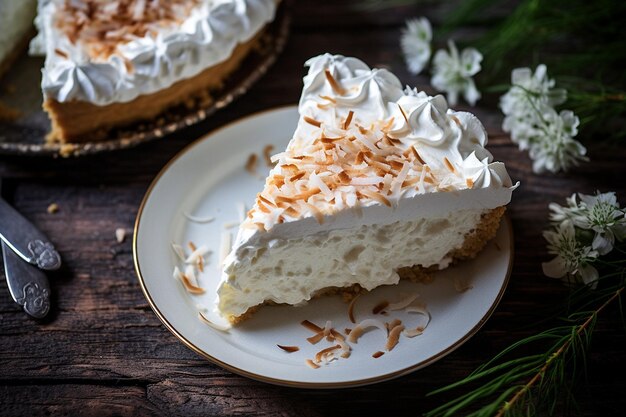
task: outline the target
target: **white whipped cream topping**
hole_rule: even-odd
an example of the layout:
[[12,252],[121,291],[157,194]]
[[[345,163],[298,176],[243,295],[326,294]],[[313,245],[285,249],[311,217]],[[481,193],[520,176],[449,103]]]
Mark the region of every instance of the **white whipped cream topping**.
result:
[[[64,102],[75,100],[84,101],[99,105],[105,105],[116,102],[128,102],[143,94],[150,94],[168,87],[176,82],[196,75],[205,69],[226,60],[237,45],[250,39],[267,23],[274,19],[277,0],[203,0],[185,17],[180,25],[166,24],[162,25],[156,35],[137,38],[118,46],[117,50],[104,60],[92,58],[79,41],[73,44],[64,33],[55,26],[55,14],[65,0],[44,0],[41,4],[38,24],[43,36],[37,40],[48,39],[45,48],[46,62],[43,71],[42,87],[45,97]],[[35,52],[41,48],[35,43],[31,49]],[[55,49],[63,51],[66,56],[55,53]]]
[[[300,118],[296,131],[285,152],[273,156],[278,163],[270,172],[263,191],[240,228],[234,247],[224,262],[218,309],[222,314],[236,316],[267,299],[292,304],[308,299],[318,290],[331,286],[340,286],[358,283],[368,289],[398,281],[394,268],[416,264],[425,266],[449,264],[446,254],[462,245],[463,235],[475,226],[482,213],[508,203],[515,188],[503,164],[495,161],[486,148],[487,134],[479,120],[473,114],[450,110],[443,96],[432,97],[408,88],[403,90],[399,80],[386,69],[370,69],[361,60],[335,55],[325,54],[307,61],[309,68],[299,106]],[[365,248],[378,245],[377,239],[392,245],[385,247],[385,256],[375,253],[359,258],[357,264],[347,266],[341,261],[354,250],[350,237],[370,229],[378,232],[363,241]],[[395,165],[383,179],[375,162],[357,162],[347,149],[352,146],[370,150],[373,156]],[[443,243],[431,253],[428,245],[434,245],[441,230],[427,227],[430,223],[440,224],[443,218],[448,228]],[[418,223],[427,228],[407,235],[403,234],[404,227]],[[336,183],[340,171],[351,172],[350,182]],[[416,252],[413,239],[423,246],[418,250],[430,254],[422,260]],[[312,196],[300,197],[315,188],[321,190]],[[394,265],[384,263],[388,256]],[[295,207],[297,214],[288,210]],[[316,243],[320,239],[327,243]]]
[[[399,175],[406,179],[422,176],[417,186],[392,187],[385,197],[393,206],[398,206],[401,201],[433,192],[484,188],[494,190],[515,189],[503,163],[493,161],[492,155],[485,149],[487,134],[481,122],[471,113],[454,111],[448,108],[445,98],[440,95],[432,97],[408,88],[403,90],[399,81],[392,73],[384,69],[370,69],[360,59],[324,54],[309,60],[306,64],[310,67],[308,75],[304,78],[304,87],[299,106],[300,119],[293,138],[285,152],[274,156],[278,163],[268,178],[274,175],[290,176],[292,172],[285,170],[284,166],[300,162],[293,156],[318,153],[312,143],[320,137],[354,136],[364,143],[373,144],[383,136],[382,126],[388,126],[387,134],[398,141],[395,145],[399,153],[414,147],[437,182],[425,182],[423,173],[414,166],[405,166]],[[369,179],[352,180],[352,184],[339,187],[340,197],[324,188],[325,172],[318,172],[302,180],[309,188],[318,187],[324,192],[309,199],[325,216],[340,212],[347,207],[364,207],[381,204],[376,200],[357,196]],[[264,229],[283,228],[291,221],[314,216],[314,211],[306,206],[301,207],[301,216],[288,216],[283,209],[270,207],[270,213],[259,210],[257,203],[246,221],[247,225],[263,224]],[[241,230],[239,241],[245,241],[257,232],[253,226]],[[352,110],[354,116],[347,130],[341,127]],[[327,71],[343,91],[338,92],[329,80]],[[382,178],[368,172],[370,182],[375,183]],[[276,190],[266,183],[266,194],[276,194]],[[371,127],[370,132],[363,133],[361,127]],[[306,118],[319,122],[319,127],[309,122]],[[280,222],[280,215],[287,221]],[[284,186],[278,194],[284,194]],[[368,166],[364,162],[363,171]]]

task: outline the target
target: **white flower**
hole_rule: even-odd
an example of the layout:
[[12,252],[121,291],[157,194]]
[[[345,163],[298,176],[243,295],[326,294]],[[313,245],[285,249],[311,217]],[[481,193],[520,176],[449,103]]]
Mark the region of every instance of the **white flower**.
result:
[[554,80],[548,78],[546,66],[540,63],[533,74],[530,68],[517,68],[512,71],[511,76],[511,87],[508,92],[501,97],[500,102],[500,107],[505,115],[521,116],[531,113],[535,110],[541,111],[544,106],[553,107],[565,102],[567,98],[567,94],[566,90],[553,88],[555,84]]
[[561,223],[556,230],[550,230],[543,233],[544,238],[548,241],[548,250],[550,254],[557,255],[554,259],[541,265],[545,275],[552,278],[561,278],[570,283],[581,282],[595,289],[599,275],[597,269],[590,264],[598,258],[598,252],[588,246],[584,246],[581,242],[577,240],[574,224],[570,221],[565,220]]
[[447,93],[447,99],[450,105],[455,105],[458,100],[458,96],[461,92],[465,99],[470,105],[474,105],[481,96],[475,85],[474,81],[472,77],[481,70],[480,62],[482,61],[482,54],[477,50],[473,48],[466,48],[462,51],[460,57],[454,41],[448,40],[449,52],[445,50],[438,50],[433,59],[433,76],[430,83],[439,90]]
[[550,203],[549,208],[552,212],[550,215],[550,220],[555,223],[559,223],[563,221],[568,220],[573,221],[574,218],[583,215],[584,208],[579,207],[577,200],[575,192],[568,199],[566,197],[567,207],[561,206],[556,203]]
[[416,75],[420,73],[426,65],[431,55],[431,47],[430,43],[432,39],[432,30],[430,22],[424,17],[411,19],[406,21],[406,26],[402,31],[401,42],[401,46],[409,72]]
[[593,230],[595,233],[592,244],[592,248],[602,255],[608,254],[612,249],[616,238],[620,241],[626,238],[626,220],[624,210],[620,209],[614,192],[598,193],[595,195],[589,195],[579,194],[583,211],[572,218],[575,225],[580,228]]
[[533,161],[533,170],[535,173],[567,171],[573,165],[578,165],[579,161],[585,161],[589,159],[584,156],[586,153],[586,148],[579,142],[573,139],[577,132],[577,128],[579,124],[579,118],[574,113],[568,110],[561,111],[558,115],[554,109],[550,108],[545,111],[540,120],[534,136],[529,137],[529,154]]

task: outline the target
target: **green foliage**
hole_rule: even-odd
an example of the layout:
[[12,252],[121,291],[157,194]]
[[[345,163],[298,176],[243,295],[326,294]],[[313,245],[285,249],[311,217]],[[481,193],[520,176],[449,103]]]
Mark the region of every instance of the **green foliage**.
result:
[[[426,413],[425,417],[449,417],[461,415],[472,417],[510,417],[542,414],[553,415],[559,404],[573,405],[572,387],[580,373],[586,369],[586,354],[590,344],[597,317],[610,303],[621,302],[620,297],[626,286],[626,267],[622,259],[604,263],[605,273],[600,280],[600,287],[595,292],[586,287],[572,287],[563,312],[568,315],[561,319],[561,325],[530,336],[514,343],[478,368],[465,378],[428,394],[435,395],[456,390],[466,390],[456,398]],[[624,253],[622,248],[615,248],[617,253]],[[619,308],[623,318],[623,310]]]
[[[581,121],[580,135],[587,139],[593,137],[594,141],[626,137],[624,122],[626,113],[626,0],[522,0],[513,3],[510,13],[502,13],[502,2],[497,0],[467,0],[458,2],[435,32],[435,39],[444,39],[453,35],[454,30],[464,27],[488,28],[483,34],[471,39],[456,39],[461,46],[475,46],[484,56],[482,70],[477,79],[479,90],[489,92],[489,86],[510,82],[510,71],[517,67],[534,67],[540,63],[547,64],[550,75],[556,79],[558,87],[566,88],[570,94],[565,107],[577,114]],[[424,3],[423,0],[366,0],[363,7],[378,8]]]

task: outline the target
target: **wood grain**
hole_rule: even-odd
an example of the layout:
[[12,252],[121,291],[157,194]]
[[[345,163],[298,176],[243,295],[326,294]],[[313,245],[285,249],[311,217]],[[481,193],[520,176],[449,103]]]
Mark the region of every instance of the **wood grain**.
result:
[[[490,149],[497,159],[505,161],[513,179],[522,181],[508,210],[514,226],[515,258],[511,282],[500,305],[481,331],[456,351],[431,366],[401,378],[372,386],[337,390],[308,390],[277,387],[235,375],[201,358],[188,349],[164,328],[145,300],[134,273],[130,237],[118,244],[114,230],[121,227],[131,231],[140,201],[156,173],[184,146],[208,131],[256,111],[298,102],[305,59],[326,51],[360,57],[372,65],[385,65],[397,73],[401,81],[432,93],[426,76],[412,77],[406,71],[399,52],[398,37],[405,18],[427,14],[436,23],[444,14],[447,6],[431,9],[405,7],[379,12],[357,12],[345,1],[299,2],[293,5],[293,25],[288,45],[270,72],[244,96],[206,121],[166,138],[134,149],[79,159],[0,157],[0,170],[4,197],[52,238],[64,258],[64,268],[51,276],[54,309],[44,322],[31,321],[10,298],[5,281],[0,279],[0,415],[251,415],[256,416],[417,415],[432,408],[451,396],[425,397],[428,391],[463,377],[495,352],[541,328],[528,325],[542,319],[544,312],[564,299],[567,290],[558,282],[543,277],[539,263],[549,259],[540,233],[547,226],[548,202],[562,200],[573,192],[616,191],[621,202],[626,202],[624,150],[589,145],[590,162],[566,175],[533,175],[527,154],[518,150],[500,129],[501,115],[495,110],[495,98],[486,98],[475,111],[484,122],[490,135]],[[624,369],[626,338],[614,308],[600,316],[590,353],[588,383],[575,389],[582,416],[618,416],[626,406]],[[45,210],[54,201],[61,209],[53,215]],[[482,28],[468,28],[468,35]],[[566,410],[558,415],[569,415],[573,410]]]

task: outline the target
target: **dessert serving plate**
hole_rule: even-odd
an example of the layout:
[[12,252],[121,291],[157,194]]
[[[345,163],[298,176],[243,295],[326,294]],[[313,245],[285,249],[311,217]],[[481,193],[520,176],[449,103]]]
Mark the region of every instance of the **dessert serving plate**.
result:
[[[234,240],[238,224],[252,203],[270,168],[266,156],[284,149],[298,121],[297,106],[291,106],[267,111],[237,121],[207,135],[188,146],[163,168],[149,188],[140,207],[135,225],[133,249],[136,272],[146,298],[161,321],[181,342],[200,355],[232,372],[258,380],[281,385],[312,388],[334,388],[370,384],[407,374],[439,360],[460,346],[477,332],[494,311],[506,288],[512,263],[512,230],[508,218],[504,219],[495,239],[474,259],[437,273],[434,281],[429,284],[402,282],[398,285],[381,287],[358,297],[353,304],[353,315],[357,323],[366,318],[376,318],[387,323],[398,317],[409,327],[422,325],[425,314],[408,314],[404,311],[391,311],[386,314],[374,314],[372,309],[382,301],[397,302],[417,293],[416,302],[425,306],[431,320],[422,334],[414,337],[401,336],[397,345],[390,352],[385,349],[387,335],[375,327],[364,333],[357,343],[352,343],[349,357],[337,357],[315,369],[307,365],[307,359],[315,359],[316,353],[335,344],[324,339],[313,345],[306,339],[315,333],[300,323],[307,320],[323,328],[328,321],[339,332],[355,327],[349,316],[349,305],[338,296],[326,296],[312,300],[302,306],[265,306],[240,325],[223,332],[199,319],[199,311],[216,326],[224,324],[213,308],[219,281],[221,260]],[[178,244],[189,255],[194,247],[208,249],[203,270],[196,278],[204,293],[192,295],[173,274],[175,267],[184,270],[184,262],[172,247]],[[299,348],[292,352],[281,349],[278,345]]]
[[111,131],[105,139],[65,145],[57,144],[46,144],[45,138],[50,129],[50,121],[41,106],[43,101],[40,85],[43,59],[24,56],[17,60],[9,71],[0,81],[0,154],[36,155],[49,156],[79,156],[127,148],[162,137],[203,120],[216,111],[226,106],[249,90],[252,85],[264,75],[282,51],[287,40],[290,20],[289,10],[284,4],[277,9],[276,18],[268,27],[262,40],[262,47],[255,50],[246,57],[240,66],[227,80],[221,90],[210,93],[212,100],[192,108],[182,105],[172,109],[153,121],[138,123],[125,128]]

